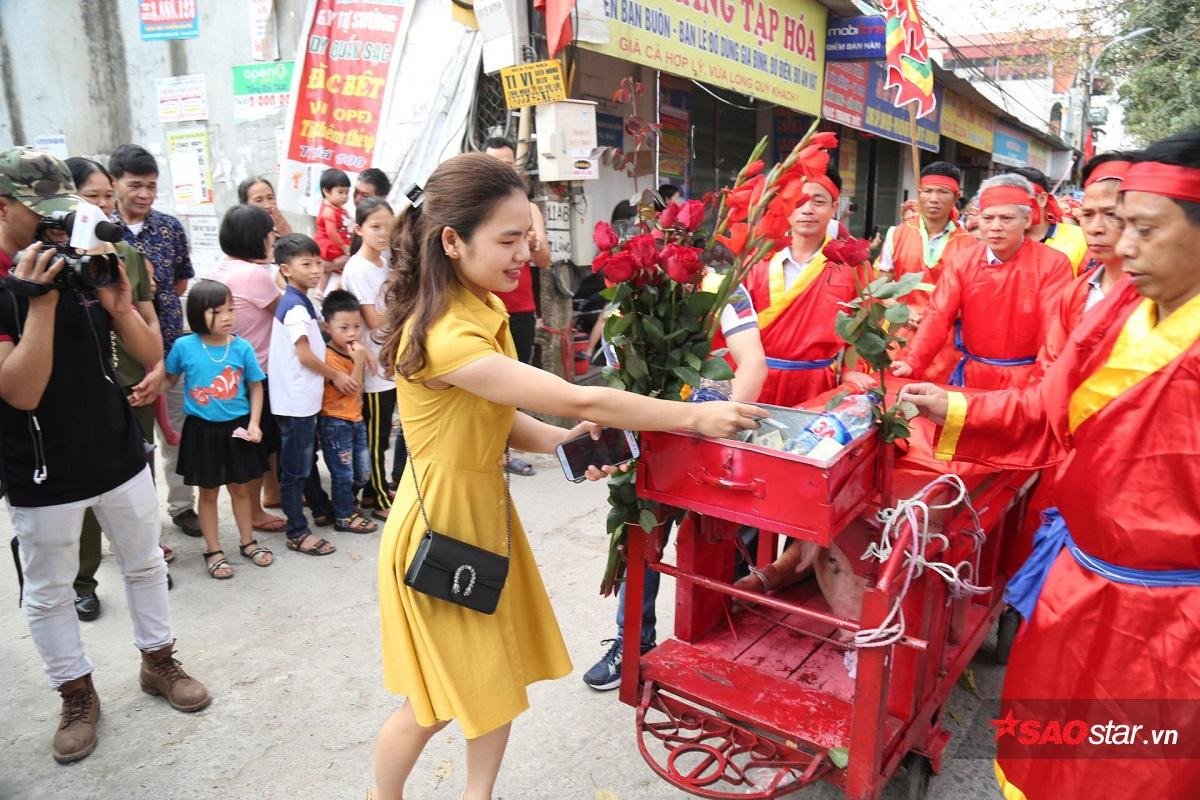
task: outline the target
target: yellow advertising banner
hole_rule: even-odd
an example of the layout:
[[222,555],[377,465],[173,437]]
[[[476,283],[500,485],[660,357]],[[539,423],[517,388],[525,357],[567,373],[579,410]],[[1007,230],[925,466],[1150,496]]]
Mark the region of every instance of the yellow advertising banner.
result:
[[945,136],[987,153],[993,153],[996,118],[977,105],[946,89],[943,93],[941,116],[941,133]]
[[603,0],[610,40],[605,44],[579,43],[584,48],[752,96],[815,116],[821,113],[827,9],[813,0]]
[[505,96],[506,108],[513,109],[555,102],[566,99],[565,89],[561,63],[557,60],[547,60],[500,69],[500,74]]

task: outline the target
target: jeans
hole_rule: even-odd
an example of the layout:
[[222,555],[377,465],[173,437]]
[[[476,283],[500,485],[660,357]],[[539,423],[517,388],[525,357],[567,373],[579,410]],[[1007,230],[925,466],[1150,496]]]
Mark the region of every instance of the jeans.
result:
[[[656,641],[656,601],[660,586],[661,578],[661,573],[647,568],[644,572],[644,584],[642,610],[641,645],[645,648],[653,645]],[[618,639],[623,638],[625,615],[626,582],[622,581],[618,593],[618,607],[616,616],[617,634]]]
[[79,566],[79,534],[85,511],[93,510],[107,534],[125,584],[126,596],[137,648],[150,652],[173,642],[167,592],[167,569],[159,544],[161,529],[157,494],[148,467],[127,482],[103,494],[80,501],[44,507],[10,507],[11,518],[20,544],[24,576],[23,601],[31,635],[53,689],[92,672],[93,667],[84,650],[74,605],[76,595],[73,586]]
[[[287,519],[287,537],[291,540],[301,539],[310,532],[308,522],[304,512],[303,501],[306,485],[314,471],[314,447],[317,429],[317,415],[306,417],[296,417],[276,415],[275,418],[280,430],[281,444],[278,456],[278,474],[280,486],[282,509]],[[314,513],[319,513],[317,508],[313,508]]]
[[321,415],[318,420],[320,439],[326,466],[330,473],[334,516],[340,523],[348,520],[354,512],[354,502],[356,491],[366,484],[371,467],[367,439],[366,425],[364,421],[352,422],[343,419]]
[[[163,470],[168,489],[167,496],[168,514],[173,518],[186,511],[194,509],[194,488],[183,483],[183,477],[177,473],[178,455],[178,445],[170,445],[160,429],[160,451],[163,456]],[[183,380],[164,391],[168,419],[173,429],[178,433],[182,433],[185,416],[183,409]]]

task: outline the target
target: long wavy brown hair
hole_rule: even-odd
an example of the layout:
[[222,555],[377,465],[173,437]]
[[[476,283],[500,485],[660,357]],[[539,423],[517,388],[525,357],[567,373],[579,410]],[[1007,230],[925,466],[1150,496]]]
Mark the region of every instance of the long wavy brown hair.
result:
[[383,336],[382,364],[395,364],[395,374],[411,380],[426,367],[427,360],[426,339],[430,327],[444,314],[452,291],[458,280],[454,264],[444,251],[441,239],[444,228],[451,228],[465,241],[470,242],[479,226],[487,220],[498,203],[514,193],[525,194],[525,181],[512,167],[488,154],[472,153],[453,157],[440,165],[425,183],[423,200],[419,208],[409,210],[393,229],[391,244],[392,273],[385,290],[386,320]]

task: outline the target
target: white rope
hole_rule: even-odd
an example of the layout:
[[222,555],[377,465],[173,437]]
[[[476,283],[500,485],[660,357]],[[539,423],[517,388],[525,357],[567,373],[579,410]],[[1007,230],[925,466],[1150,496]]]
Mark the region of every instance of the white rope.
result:
[[[958,475],[948,474],[933,480],[908,499],[900,501],[895,507],[881,510],[877,517],[884,525],[878,542],[872,542],[860,559],[874,558],[885,564],[891,556],[895,542],[907,528],[915,534],[910,536],[903,584],[891,609],[878,628],[860,630],[855,634],[854,642],[857,647],[882,647],[894,644],[902,639],[906,628],[902,605],[913,579],[928,569],[943,578],[950,586],[950,596],[955,599],[988,593],[992,588],[976,586],[972,581],[979,573],[979,561],[985,536],[981,528],[978,515],[971,503],[966,485]],[[950,542],[946,534],[929,531],[930,512],[952,508],[963,504],[972,517],[973,528],[964,532],[973,539],[974,559],[961,561],[956,565],[926,558],[925,554],[932,539],[942,544],[941,553],[949,550]],[[951,487],[957,492],[950,501],[932,505],[928,499],[942,487]]]

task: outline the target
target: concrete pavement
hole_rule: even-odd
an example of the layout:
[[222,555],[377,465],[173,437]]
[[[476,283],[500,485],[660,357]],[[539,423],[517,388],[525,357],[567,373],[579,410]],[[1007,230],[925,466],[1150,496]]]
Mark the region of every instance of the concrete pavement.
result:
[[[138,690],[137,659],[114,559],[106,557],[99,574],[103,616],[82,626],[103,708],[96,752],[76,765],[59,766],[48,750],[59,708],[58,695],[49,691],[17,600],[17,581],[6,555],[0,562],[0,800],[141,800],[362,799],[372,782],[374,740],[381,723],[400,702],[382,689],[375,579],[377,535],[332,534],[340,552],[322,559],[286,552],[281,534],[258,535],[276,551],[276,565],[263,570],[236,556],[236,535],[227,506],[222,507],[222,541],[238,574],[232,581],[214,581],[203,571],[201,541],[178,534],[163,514],[165,541],[176,549],[171,598],[180,658],[186,669],[207,683],[215,698],[208,710],[184,716]],[[616,692],[595,693],[579,677],[602,652],[600,640],[613,635],[615,601],[596,596],[606,550],[604,486],[567,484],[553,458],[536,456],[537,476],[513,479],[514,498],[533,545],[575,665],[571,677],[531,687],[532,709],[517,719],[496,796],[508,800],[672,800],[690,797],[660,781],[641,760],[634,736],[634,711],[618,702]],[[979,800],[999,797],[991,772],[988,704],[960,687],[953,694],[944,719],[955,734],[943,772],[930,783],[929,800]],[[415,770],[407,796],[415,800],[456,800],[466,782],[462,732],[452,725],[434,739]],[[986,650],[976,660],[974,678],[983,697],[997,697],[1001,673]],[[818,786],[793,796],[813,800],[842,797],[830,787]],[[671,629],[672,602],[660,602],[660,638]],[[13,533],[6,511],[0,514],[0,539],[6,544]],[[894,780],[886,798],[904,797],[902,784]],[[673,582],[664,578],[663,598],[673,596]]]

